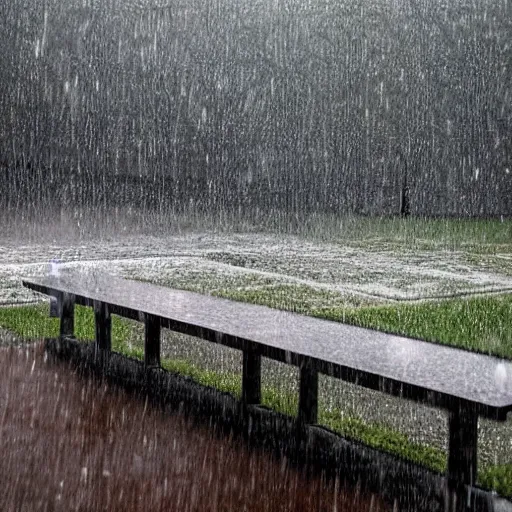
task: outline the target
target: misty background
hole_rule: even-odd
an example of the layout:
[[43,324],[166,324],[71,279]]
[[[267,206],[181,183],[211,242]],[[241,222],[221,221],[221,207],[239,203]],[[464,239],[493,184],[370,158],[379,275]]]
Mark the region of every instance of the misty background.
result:
[[90,207],[106,212],[112,207],[131,205],[146,211],[269,215],[278,211],[298,215],[313,212],[389,215],[407,211],[418,216],[512,216],[512,2],[508,0],[63,0],[0,0],[0,205],[5,211],[27,208],[39,213],[56,208]]

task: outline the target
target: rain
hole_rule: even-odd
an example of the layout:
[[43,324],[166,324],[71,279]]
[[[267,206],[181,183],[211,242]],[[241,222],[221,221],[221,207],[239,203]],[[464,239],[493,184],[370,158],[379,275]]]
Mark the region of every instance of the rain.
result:
[[[26,276],[56,278],[74,271],[98,280],[98,289],[112,275],[448,345],[498,358],[490,385],[507,393],[512,355],[512,3],[508,0],[45,0],[0,0],[0,365],[4,369],[0,405],[3,459],[0,474],[9,474],[8,490],[0,494],[1,510],[116,510],[144,510],[143,501],[153,510],[355,510],[444,510],[443,483],[435,476],[446,471],[450,417],[446,410],[341,380],[328,373],[319,375],[319,425],[338,436],[334,441],[313,430],[317,444],[332,443],[342,467],[333,473],[304,462],[285,441],[288,427],[264,430],[275,418],[251,422],[249,436],[230,415],[241,395],[243,352],[226,346],[221,332],[213,342],[162,328],[161,355],[165,371],[180,378],[152,396],[142,381],[139,390],[88,371],[88,351],[76,367],[43,347],[58,336],[58,303],[21,285]],[[478,421],[478,473],[475,490],[492,496],[493,510],[512,509],[512,425],[481,416]],[[299,414],[300,369],[288,349],[282,361],[261,357],[262,407],[288,418]],[[113,351],[128,358],[121,366],[143,358],[145,315],[133,320],[113,316]],[[390,341],[384,356],[407,373],[418,364],[414,349]],[[75,325],[79,342],[95,340],[93,312],[77,310]],[[222,407],[202,391],[179,391],[182,380],[229,396]],[[354,460],[344,451],[345,441],[364,448]],[[23,467],[23,446],[34,446],[29,469]],[[128,409],[138,423],[128,425],[121,419]],[[57,433],[75,431],[81,442]],[[174,446],[162,433],[174,430]],[[203,409],[220,412],[205,419]],[[40,472],[40,483],[28,484]]]
[[512,191],[509,174],[511,149],[510,8],[508,1],[408,1],[341,2],[289,0],[248,2],[208,1],[168,2],[15,0],[2,2],[0,46],[2,54],[1,152],[5,192],[2,199],[8,208],[37,204],[38,214],[61,206],[79,217],[83,206],[108,211],[136,204],[146,216],[155,212],[196,213],[241,219],[283,214],[300,217],[312,212],[396,214],[401,211],[430,216],[510,216]]

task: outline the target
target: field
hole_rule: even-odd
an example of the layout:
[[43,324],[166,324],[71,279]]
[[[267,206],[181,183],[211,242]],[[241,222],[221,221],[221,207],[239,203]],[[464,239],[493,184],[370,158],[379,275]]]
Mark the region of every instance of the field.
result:
[[[37,338],[56,335],[57,321],[48,318],[47,305],[36,303],[41,299],[20,286],[20,276],[47,272],[49,258],[60,258],[66,267],[103,271],[162,284],[400,333],[512,359],[512,222],[400,219],[336,218],[316,217],[298,225],[284,218],[280,224],[260,230],[261,225],[234,225],[224,222],[192,225],[175,218],[169,230],[143,228],[111,229],[101,225],[95,237],[92,230],[32,229],[21,242],[20,236],[5,236],[0,246],[0,304],[34,303],[23,307],[0,308],[0,326],[9,331],[3,338]],[[442,471],[446,457],[446,413],[402,401],[325,378],[321,382],[321,422],[342,433]],[[170,333],[164,333],[165,366],[202,382],[238,394],[240,387],[240,357],[237,353]],[[479,484],[512,497],[512,423],[479,422]],[[296,371],[265,360],[264,371],[264,400],[267,405],[293,414],[295,407]],[[141,357],[141,327],[117,318],[114,328],[115,348],[125,353]],[[79,309],[76,333],[85,340],[93,337],[91,314]]]

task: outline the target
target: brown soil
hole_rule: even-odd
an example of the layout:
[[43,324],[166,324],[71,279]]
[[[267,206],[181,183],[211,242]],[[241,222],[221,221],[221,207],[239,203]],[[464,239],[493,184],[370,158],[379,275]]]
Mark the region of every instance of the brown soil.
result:
[[182,416],[164,414],[124,391],[89,378],[79,377],[68,365],[48,361],[41,346],[27,348],[0,348],[0,508],[2,512],[19,511],[184,511],[336,511],[385,510],[377,496],[366,497],[337,488],[320,478],[307,478],[284,461],[278,461],[269,455],[248,449],[241,442],[215,437],[209,429],[193,426]]

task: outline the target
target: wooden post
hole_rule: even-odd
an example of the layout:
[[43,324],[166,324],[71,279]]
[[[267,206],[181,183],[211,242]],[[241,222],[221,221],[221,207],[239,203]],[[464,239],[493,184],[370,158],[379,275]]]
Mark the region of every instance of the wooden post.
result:
[[145,314],[145,333],[144,356],[144,360],[146,368],[156,368],[160,367],[160,355],[161,333],[161,329],[160,318],[153,315]]
[[111,317],[108,305],[102,302],[94,301],[95,329],[95,336],[96,340],[95,349],[96,358],[102,364],[107,362],[111,351]]
[[242,387],[242,400],[245,405],[254,404],[261,404],[261,356],[253,351],[253,350],[243,350],[243,364]]
[[75,298],[74,294],[64,293],[59,294],[60,306],[60,338],[69,337],[74,336],[74,314]]
[[305,425],[317,423],[318,411],[318,371],[310,367],[310,363],[305,364],[301,365],[300,370],[299,406],[298,417],[299,423]]
[[450,498],[452,502],[455,497],[456,507],[450,506],[450,509],[459,511],[469,509],[471,505],[471,501],[470,488],[474,485],[477,474],[477,446],[478,434],[477,430],[478,418],[477,413],[466,406],[461,405],[450,411],[449,422],[449,438],[448,469],[447,473]]

